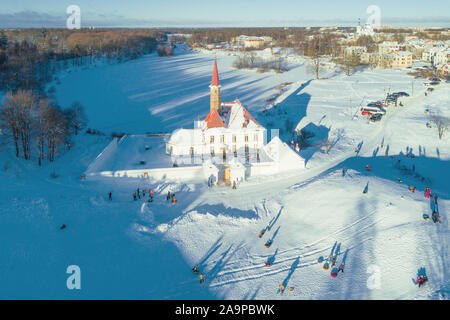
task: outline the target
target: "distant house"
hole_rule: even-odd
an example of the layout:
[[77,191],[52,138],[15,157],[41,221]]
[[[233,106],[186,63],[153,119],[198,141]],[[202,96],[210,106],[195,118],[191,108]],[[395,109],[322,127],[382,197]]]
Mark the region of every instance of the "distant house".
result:
[[270,37],[261,37],[251,36],[241,35],[233,39],[235,43],[237,43],[247,48],[258,48],[265,47],[263,46],[272,42],[272,38]]
[[449,61],[450,63],[450,49],[448,48],[442,48],[442,49],[435,52],[433,56],[430,58],[433,65],[435,66],[448,63]]
[[378,53],[381,55],[394,53],[393,52],[405,51],[406,49],[406,45],[398,44],[398,42],[394,41],[386,41],[378,45]]
[[407,51],[401,51],[399,52],[393,52],[389,54],[383,54],[379,56],[378,65],[378,67],[387,69],[394,68],[402,68],[411,67],[413,63],[413,56],[411,52]]
[[436,66],[441,64],[448,63],[449,61],[450,53],[450,49],[446,47],[442,46],[438,46],[440,47],[433,47],[426,50],[422,53],[422,61],[428,62],[431,63]]
[[439,74],[446,76],[450,74],[450,64],[448,63],[443,64],[436,67],[438,68],[436,69]]
[[375,52],[371,53],[365,52],[360,55],[360,62],[363,64],[368,64],[372,65],[377,64],[379,58],[377,53]]
[[343,49],[344,56],[360,56],[364,53],[367,52],[367,48],[363,46],[348,46]]

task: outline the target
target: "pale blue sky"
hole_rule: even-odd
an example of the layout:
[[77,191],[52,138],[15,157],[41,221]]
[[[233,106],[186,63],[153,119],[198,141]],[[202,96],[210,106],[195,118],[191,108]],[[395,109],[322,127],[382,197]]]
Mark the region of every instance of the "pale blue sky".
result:
[[206,27],[307,26],[355,26],[359,17],[364,24],[368,16],[365,9],[370,5],[378,5],[381,10],[381,24],[397,26],[450,26],[450,0],[339,0],[216,0],[88,0],[2,0],[0,6],[0,27],[64,27],[67,18],[66,9],[68,5],[78,5],[81,9],[81,26],[138,27]]

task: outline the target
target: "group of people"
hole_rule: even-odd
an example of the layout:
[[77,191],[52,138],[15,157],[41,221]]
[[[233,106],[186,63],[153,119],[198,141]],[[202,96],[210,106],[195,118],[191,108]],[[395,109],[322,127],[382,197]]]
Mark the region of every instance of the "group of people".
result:
[[204,274],[199,271],[201,270],[199,270],[197,265],[195,265],[192,270],[194,274],[198,274],[200,273],[199,277],[200,281],[200,284],[204,283],[205,279],[205,278]]
[[[133,194],[133,198],[136,202],[137,199],[141,199],[141,193],[143,199],[145,197],[147,193],[147,189],[145,188],[144,187],[141,191],[139,187],[138,187],[136,191]],[[148,195],[149,197],[148,202],[153,202],[153,196],[154,192],[153,189],[149,188],[148,191]]]
[[175,197],[175,194],[169,191],[168,192],[168,193],[166,197],[166,201],[169,201],[171,198],[172,203],[176,203],[177,201]]
[[[147,188],[149,189],[143,188],[142,190],[138,187],[136,191],[133,192],[133,197],[134,201],[137,201],[138,199],[145,198],[148,193],[148,202],[153,202],[153,200],[154,190],[151,188]],[[176,203],[177,201],[175,197],[175,194],[169,191],[168,192],[166,199],[167,201],[171,200],[172,203]],[[112,192],[109,192],[108,195],[109,200],[112,201]]]

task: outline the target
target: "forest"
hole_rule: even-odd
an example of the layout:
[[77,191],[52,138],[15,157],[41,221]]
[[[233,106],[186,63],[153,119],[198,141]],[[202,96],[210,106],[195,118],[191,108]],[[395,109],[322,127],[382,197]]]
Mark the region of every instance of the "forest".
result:
[[99,59],[114,63],[135,59],[145,54],[151,53],[157,48],[158,43],[166,40],[166,32],[143,29],[121,29],[107,30],[85,29],[79,30],[57,29],[21,29],[19,30],[0,30],[0,90],[6,93],[0,104],[0,130],[3,145],[8,142],[14,146],[16,156],[26,160],[37,159],[38,164],[42,165],[44,158],[51,163],[63,148],[68,150],[72,147],[71,135],[78,135],[88,122],[81,104],[75,101],[69,106],[59,106],[57,102],[48,97],[45,88],[58,72],[68,68],[92,64]]

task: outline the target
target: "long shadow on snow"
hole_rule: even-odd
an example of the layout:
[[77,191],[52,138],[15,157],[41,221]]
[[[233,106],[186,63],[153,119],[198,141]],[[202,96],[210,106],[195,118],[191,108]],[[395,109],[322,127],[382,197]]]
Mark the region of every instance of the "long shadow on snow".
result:
[[300,154],[305,160],[305,165],[311,159],[316,152],[320,150],[320,148],[316,146],[322,141],[327,140],[329,136],[330,128],[322,125],[317,125],[311,122],[303,127],[300,131],[300,135],[297,139],[298,144],[305,144],[306,142],[306,147],[301,148]]
[[252,210],[241,210],[236,208],[226,207],[222,203],[213,205],[205,204],[198,206],[191,210],[196,210],[198,213],[205,214],[209,213],[215,216],[222,215],[237,218],[257,219],[258,217],[257,213]]
[[[328,284],[326,289],[324,295],[319,297],[319,299],[340,299],[344,300],[353,299],[371,299],[372,291],[367,285],[367,279],[371,275],[367,273],[369,265],[376,265],[375,257],[372,256],[373,252],[373,243],[365,240],[370,239],[376,235],[376,226],[372,215],[366,221],[368,228],[365,228],[364,232],[360,232],[356,231],[353,237],[342,245],[352,248],[345,252],[344,256],[337,256],[336,265],[339,266],[342,262],[346,262],[345,273],[339,273],[338,278],[332,278],[328,272],[323,275],[328,278]],[[359,213],[357,219],[368,215],[367,204],[371,203],[376,206],[377,200],[365,197],[368,197],[362,194],[361,197],[355,209]],[[349,224],[353,223],[355,219],[345,222]],[[337,250],[340,250],[340,243]],[[346,256],[349,252],[349,257]]]
[[[311,99],[311,95],[305,92],[300,94],[300,92],[310,84],[312,80],[311,80],[304,83],[283,101],[269,110],[265,111],[257,115],[257,120],[261,122],[266,128],[269,133],[271,129],[280,129],[280,138],[285,141],[290,141],[293,137],[293,131],[295,128],[306,115],[307,108]],[[289,120],[292,126],[288,131],[286,125]]]
[[[361,172],[359,174],[369,177],[376,177],[402,184],[406,189],[411,185],[417,187],[416,192],[421,192],[425,190],[425,187],[430,187],[432,192],[438,194],[439,199],[450,199],[450,190],[447,185],[450,180],[450,161],[446,161],[435,158],[428,158],[424,156],[416,156],[413,160],[401,155],[397,155],[392,158],[384,156],[372,157],[351,157],[340,163],[307,180],[303,181],[291,186],[291,189],[298,189],[323,178],[331,173],[339,171],[351,169]],[[365,168],[366,165],[370,165],[371,171],[367,172]],[[412,164],[415,164],[415,171],[412,170]],[[402,159],[399,165],[397,159]],[[397,181],[401,178],[401,182]]]

